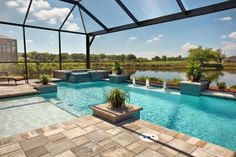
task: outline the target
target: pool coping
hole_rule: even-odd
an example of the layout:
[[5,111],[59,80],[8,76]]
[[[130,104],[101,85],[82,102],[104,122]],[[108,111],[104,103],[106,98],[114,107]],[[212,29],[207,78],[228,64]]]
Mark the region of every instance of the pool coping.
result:
[[[160,138],[157,140],[150,139],[154,142],[150,144],[139,140],[133,143],[133,145],[143,142],[142,145],[149,145],[143,152],[137,152],[142,154],[148,150],[158,154],[169,156],[166,154],[176,152],[175,156],[197,156],[201,157],[208,156],[208,157],[215,156],[220,156],[231,157],[236,156],[236,152],[209,142],[204,141],[199,139],[164,127],[142,120],[128,120],[119,124],[115,125],[101,119],[97,117],[91,116],[82,116],[82,117],[73,119],[69,121],[62,122],[36,129],[26,132],[7,137],[0,138],[0,155],[12,155],[13,153],[21,151],[22,154],[30,152],[26,151],[24,147],[24,143],[28,142],[29,145],[34,145],[38,143],[34,140],[42,137],[42,139],[46,137],[48,142],[44,142],[39,146],[48,148],[48,145],[55,144],[63,139],[60,138],[62,135],[66,142],[65,145],[71,142],[77,145],[78,141],[83,140],[83,137],[90,137],[90,134],[94,134],[96,136],[92,138],[98,138],[97,131],[102,130],[99,132],[105,132],[110,134],[109,139],[105,139],[105,141],[108,140],[112,141],[117,144],[114,140],[117,140],[116,136],[122,137],[126,133],[130,134],[130,136],[144,136],[143,133],[150,132],[155,134]],[[67,149],[59,152],[61,155],[69,150],[75,153],[74,149],[66,148]],[[128,146],[122,146],[122,142],[120,146],[127,150],[134,147]],[[48,149],[48,155],[52,155],[55,151]],[[115,134],[116,130],[122,130],[123,133]],[[96,146],[101,144],[95,141],[95,144],[91,146],[98,147]],[[60,145],[57,149],[63,149],[64,145]],[[131,140],[123,137],[125,141]],[[38,150],[32,149],[32,153]],[[17,145],[17,148],[13,147]],[[138,148],[142,148],[140,145]],[[162,148],[165,148],[163,152]]]

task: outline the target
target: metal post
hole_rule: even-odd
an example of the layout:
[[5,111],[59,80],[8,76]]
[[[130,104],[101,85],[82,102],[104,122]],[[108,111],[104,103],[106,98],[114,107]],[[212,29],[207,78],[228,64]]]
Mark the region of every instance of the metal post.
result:
[[29,83],[28,80],[28,73],[27,60],[27,54],[26,50],[27,52],[26,43],[26,39],[25,32],[25,28],[23,25],[23,35],[24,49],[24,56],[25,68],[26,82]]
[[90,69],[90,39],[88,35],[86,35],[86,68],[89,69]]
[[58,33],[59,45],[59,60],[60,66],[60,70],[62,70],[62,66],[61,53],[61,33],[62,32],[58,31],[59,35]]

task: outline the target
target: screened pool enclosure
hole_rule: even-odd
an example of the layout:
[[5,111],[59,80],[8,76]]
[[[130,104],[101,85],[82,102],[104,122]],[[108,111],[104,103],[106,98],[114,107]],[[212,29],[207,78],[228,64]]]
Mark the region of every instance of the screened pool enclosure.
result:
[[[0,19],[0,24],[5,25],[17,26],[23,30],[22,38],[24,50],[23,61],[24,59],[24,70],[25,76],[28,80],[28,68],[26,36],[27,31],[26,28],[38,30],[46,30],[58,33],[58,45],[58,55],[59,69],[62,69],[62,52],[61,33],[70,33],[86,37],[86,68],[90,69],[90,48],[96,36],[110,33],[158,24],[183,19],[212,13],[230,9],[236,8],[236,0],[166,0],[0,0],[0,10],[1,14]],[[0,63],[4,63],[1,59]],[[18,62],[16,60],[11,62]],[[56,16],[50,16],[56,14]]]

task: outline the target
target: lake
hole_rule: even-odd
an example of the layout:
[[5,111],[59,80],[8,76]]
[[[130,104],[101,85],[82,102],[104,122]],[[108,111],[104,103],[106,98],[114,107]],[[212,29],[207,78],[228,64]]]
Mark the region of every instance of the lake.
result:
[[[232,71],[224,71],[211,70],[207,71],[204,71],[203,74],[203,79],[210,80],[211,82],[211,86],[215,86],[217,81],[219,82],[223,81],[224,82],[228,85],[236,85],[236,71],[230,72]],[[144,76],[151,77],[155,77],[163,79],[172,79],[176,78],[184,80],[187,80],[185,71],[164,71],[158,70],[160,71],[141,70],[136,70],[135,72],[134,70],[131,76],[132,78],[133,76],[137,78],[138,77]]]

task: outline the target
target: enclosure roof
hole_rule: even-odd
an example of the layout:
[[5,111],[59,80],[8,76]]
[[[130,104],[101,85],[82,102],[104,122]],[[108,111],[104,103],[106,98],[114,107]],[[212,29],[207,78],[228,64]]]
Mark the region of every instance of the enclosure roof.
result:
[[73,33],[93,36],[131,29],[141,27],[183,19],[212,13],[229,9],[236,8],[236,0],[197,0],[193,1],[189,0],[16,0],[0,0],[0,24],[6,24],[26,27],[40,29]]

